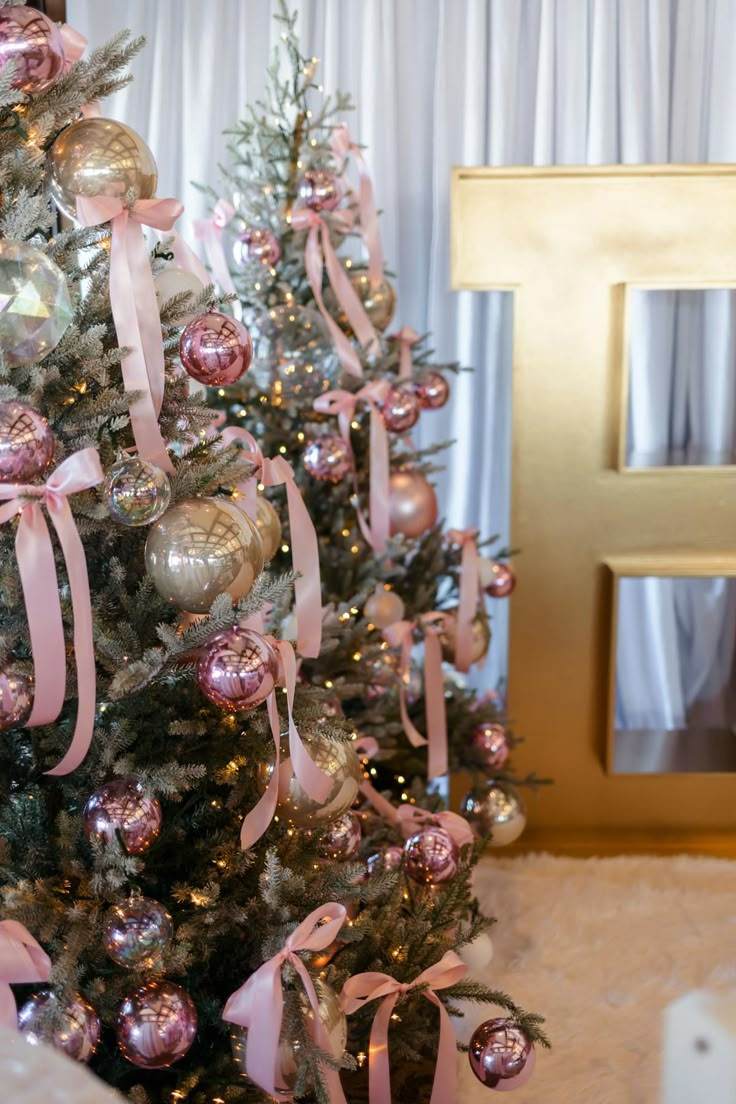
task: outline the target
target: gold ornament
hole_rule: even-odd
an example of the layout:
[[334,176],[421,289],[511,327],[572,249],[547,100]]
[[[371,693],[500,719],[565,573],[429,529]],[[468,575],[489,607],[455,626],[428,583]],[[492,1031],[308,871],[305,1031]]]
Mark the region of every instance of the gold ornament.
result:
[[[299,733],[308,753],[321,770],[333,780],[333,785],[324,805],[318,804],[307,795],[293,773],[292,763],[288,753],[287,735],[282,735],[282,756],[279,767],[278,814],[291,825],[304,828],[327,824],[335,820],[348,810],[358,794],[363,775],[359,760],[351,743],[330,738],[319,730]],[[273,772],[273,763],[265,763],[260,770],[260,781],[264,791]]]
[[404,604],[400,597],[394,592],[377,589],[368,599],[364,607],[364,616],[378,628],[383,629],[403,619],[405,609]]
[[[351,284],[356,292],[374,328],[380,332],[386,331],[395,311],[396,297],[394,289],[390,282],[384,277],[379,284],[374,287],[366,270],[362,269],[350,269],[347,273]],[[335,318],[339,326],[347,333],[352,335],[352,329],[346,315],[340,306],[331,288],[327,288],[324,296],[325,302],[330,312]]]
[[146,568],[157,590],[167,601],[190,613],[206,613],[217,595],[227,592],[235,601],[248,593],[264,565],[263,545],[255,523],[236,506],[223,499],[199,497],[183,500],[168,510],[152,525],[146,544],[145,554]]
[[89,197],[104,196],[124,200],[128,191],[132,189],[139,199],[149,199],[155,195],[157,183],[157,167],[151,151],[143,140],[134,130],[117,121],[103,118],[85,118],[73,123],[63,130],[52,146],[49,155],[51,174],[50,186],[53,199],[62,212],[72,219],[76,219],[76,195]]
[[[491,633],[489,620],[483,612],[477,612],[472,621],[471,665],[483,660],[488,652],[491,640]],[[444,659],[451,663],[455,663],[456,643],[456,621],[457,609],[445,612],[441,637],[442,650]]]
[[280,547],[282,538],[282,527],[278,513],[268,499],[258,494],[256,505],[256,524],[263,543],[265,563],[269,563]]

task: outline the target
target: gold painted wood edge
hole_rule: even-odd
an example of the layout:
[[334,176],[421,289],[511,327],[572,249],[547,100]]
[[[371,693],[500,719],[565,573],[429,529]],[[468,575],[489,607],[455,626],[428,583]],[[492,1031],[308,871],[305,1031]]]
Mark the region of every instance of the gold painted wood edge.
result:
[[615,856],[628,854],[670,856],[685,854],[736,859],[736,832],[660,832],[656,830],[615,830],[599,832],[573,829],[531,829],[518,842],[503,848],[488,848],[482,860],[541,853],[580,858]]
[[555,179],[587,177],[593,178],[606,177],[622,178],[631,177],[673,177],[710,176],[715,177],[736,176],[736,163],[681,164],[667,163],[665,164],[610,165],[524,166],[487,166],[467,167],[457,166],[452,169],[452,181],[495,179]]

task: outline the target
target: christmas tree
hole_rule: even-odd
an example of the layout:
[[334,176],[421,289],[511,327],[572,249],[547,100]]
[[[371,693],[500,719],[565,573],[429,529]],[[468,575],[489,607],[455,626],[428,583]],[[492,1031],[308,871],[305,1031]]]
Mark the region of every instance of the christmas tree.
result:
[[[408,338],[369,340],[366,354],[308,307],[317,279],[304,268],[305,233],[314,265],[322,223],[301,224],[296,192],[336,186],[330,106],[310,115],[311,64],[300,57],[289,14],[281,16],[295,76],[274,86],[280,103],[237,135],[249,214],[241,245],[249,283],[258,228],[270,253],[251,286],[265,315],[249,335],[173,228],[182,206],[156,196],[156,161],[139,134],[99,114],[98,102],[120,85],[139,43],[122,35],[84,60],[79,36],[19,3],[0,6],[0,625],[0,780],[0,1015],[33,1042],[51,1044],[92,1069],[135,1102],[218,1104],[289,1096],[323,1102],[377,1098],[452,1100],[455,1045],[448,1013],[461,1000],[493,1001],[508,1014],[480,1027],[470,1053],[482,1081],[513,1086],[531,1073],[534,1042],[545,1042],[538,1018],[469,978],[456,950],[475,941],[489,924],[472,897],[471,873],[484,844],[421,783],[428,766],[420,725],[430,702],[429,774],[435,779],[469,757],[495,775],[467,804],[480,835],[517,832],[523,820],[514,790],[494,773],[505,763],[509,740],[491,705],[439,677],[421,687],[409,660],[414,635],[439,668],[440,648],[464,666],[488,635],[485,615],[477,609],[478,570],[473,537],[460,534],[452,545],[434,523],[428,459],[392,441],[391,475],[385,463],[386,378],[407,363]],[[398,478],[422,489],[422,537],[381,535],[377,490]],[[354,375],[338,442],[323,452],[332,407],[314,412],[311,399],[327,399],[339,372],[334,341],[344,364]],[[254,376],[228,403],[243,434],[212,429],[212,411],[190,391],[190,376],[222,391]],[[347,464],[358,482],[310,483],[303,445],[318,423],[315,469],[334,477]],[[374,379],[380,390],[369,404],[377,461],[369,465],[362,406],[349,397]],[[414,344],[425,402],[445,389]],[[385,762],[401,790],[396,805],[374,787]],[[352,233],[353,205],[341,204],[328,235]],[[142,227],[158,230],[162,240],[149,255]],[[370,513],[357,524],[355,510],[368,495]],[[308,148],[314,173],[299,163]]]

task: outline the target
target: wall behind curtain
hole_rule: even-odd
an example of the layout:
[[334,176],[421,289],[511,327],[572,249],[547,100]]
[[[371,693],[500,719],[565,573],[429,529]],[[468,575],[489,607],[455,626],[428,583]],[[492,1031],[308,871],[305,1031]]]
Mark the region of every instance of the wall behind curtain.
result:
[[[367,146],[381,207],[386,256],[399,281],[398,323],[433,333],[437,355],[477,367],[457,381],[449,408],[422,419],[421,441],[459,438],[439,485],[444,514],[452,525],[478,524],[484,534],[508,536],[510,487],[510,304],[505,295],[449,292],[449,184],[452,165],[736,160],[736,69],[732,57],[736,34],[736,0],[294,0],[305,52],[321,57],[324,88],[350,90],[358,106],[350,121],[354,135]],[[105,112],[135,127],[152,146],[160,167],[159,195],[181,197],[190,220],[202,211],[202,200],[190,181],[217,182],[217,162],[225,156],[222,132],[262,90],[266,64],[277,34],[271,18],[275,0],[68,0],[68,22],[97,44],[125,25],[147,36],[148,46],[134,65],[135,83],[106,103]],[[505,667],[506,603],[494,603],[495,642],[483,677],[493,685]]]

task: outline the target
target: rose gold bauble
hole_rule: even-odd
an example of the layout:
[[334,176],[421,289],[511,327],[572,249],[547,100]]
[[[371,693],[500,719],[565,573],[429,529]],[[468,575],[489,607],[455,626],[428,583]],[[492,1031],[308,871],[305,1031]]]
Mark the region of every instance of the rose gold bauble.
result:
[[471,733],[469,751],[473,761],[489,773],[497,772],[503,767],[509,758],[510,750],[507,731],[503,725],[490,722],[484,722],[475,726]]
[[387,429],[392,432],[403,433],[412,428],[418,420],[420,412],[420,404],[414,387],[408,382],[400,382],[390,388],[386,395],[382,408],[382,416]]
[[409,470],[393,472],[390,478],[389,495],[390,531],[392,536],[400,534],[408,538],[417,538],[421,536],[435,524],[438,514],[438,506],[434,488],[420,472]]
[[278,513],[269,500],[262,495],[258,495],[256,503],[256,523],[263,545],[265,563],[269,563],[280,547],[282,539],[282,526]]
[[142,784],[132,778],[117,778],[103,785],[88,798],[83,811],[83,828],[88,839],[110,843],[120,840],[128,854],[138,855],[148,850],[159,836],[162,822],[162,811],[158,798],[146,796]]
[[114,120],[99,118],[84,118],[73,123],[63,130],[52,146],[49,155],[51,175],[50,186],[52,197],[62,212],[72,219],[76,219],[76,195],[88,197],[104,196],[124,200],[129,189],[134,191],[138,199],[149,199],[155,195],[157,183],[157,169],[153,155],[144,141],[134,130]]
[[214,704],[233,711],[249,710],[263,702],[274,690],[279,674],[278,656],[271,644],[264,636],[254,630],[236,625],[215,635],[202,650],[197,665],[197,682],[204,695]]
[[416,386],[416,394],[422,409],[439,409],[448,402],[450,391],[449,383],[443,375],[431,370]]
[[[470,657],[471,665],[483,660],[487,653],[490,645],[491,637],[490,623],[484,613],[479,612],[473,617]],[[454,663],[456,656],[456,632],[457,610],[452,610],[445,613],[442,625],[441,639],[443,656],[447,662]]]
[[4,70],[7,63],[12,61],[15,67],[10,88],[28,93],[38,93],[50,87],[62,73],[65,60],[63,42],[59,27],[42,12],[23,6],[4,6],[0,12],[0,71]]
[[383,629],[401,620],[404,616],[405,608],[403,601],[395,592],[377,589],[367,600],[363,610],[364,616],[378,628]]
[[336,484],[353,471],[354,461],[352,450],[349,443],[341,436],[334,434],[327,434],[319,437],[308,443],[304,451],[303,460],[305,469],[309,475],[320,481]]
[[168,1067],[186,1055],[195,1039],[198,1021],[196,1009],[192,999],[180,985],[166,979],[155,979],[149,981],[126,997],[121,1004],[117,1019],[118,1046],[124,1057],[134,1065],[144,1069],[159,1069]]
[[514,590],[516,585],[516,577],[513,569],[508,563],[494,563],[492,567],[491,578],[489,582],[485,587],[485,591],[490,597],[497,598],[504,598],[510,596]]
[[188,375],[205,386],[228,386],[237,382],[249,368],[253,357],[253,345],[248,331],[244,325],[236,319],[217,311],[211,311],[189,322],[181,335],[179,349],[181,362]]
[[[89,1062],[96,1050],[100,1040],[100,1020],[94,1008],[80,993],[74,993],[66,1000],[49,990],[43,990],[32,995],[19,1011],[18,1018],[19,1029],[29,1043],[36,1045],[47,1045],[66,1054],[70,1058],[83,1064]],[[56,1017],[48,1017],[53,1008],[56,1012]]]
[[0,671],[0,732],[22,727],[29,718],[33,704],[33,677],[10,669],[5,671]]
[[46,419],[31,407],[15,400],[0,402],[0,482],[27,482],[40,476],[47,470],[53,458],[55,439]]

